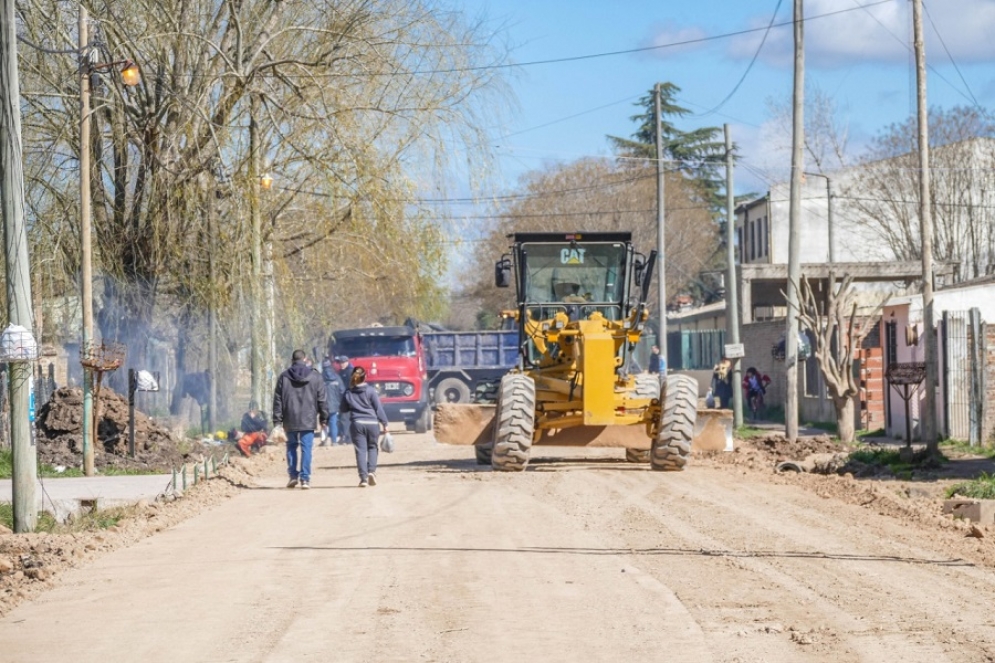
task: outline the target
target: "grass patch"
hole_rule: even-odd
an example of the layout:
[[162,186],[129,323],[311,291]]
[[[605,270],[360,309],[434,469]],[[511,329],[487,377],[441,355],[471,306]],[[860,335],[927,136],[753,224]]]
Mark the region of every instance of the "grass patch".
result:
[[861,438],[877,438],[886,436],[886,432],[884,427],[872,430],[864,430],[856,432],[856,437]]
[[[47,512],[39,512],[37,525],[35,531],[59,534],[66,534],[87,531],[94,531],[106,529],[115,525],[134,513],[136,507],[116,507],[112,509],[89,511],[78,514],[66,523],[59,523]],[[13,530],[13,509],[11,503],[0,503],[0,523]]]
[[956,440],[945,440],[940,443],[940,447],[960,454],[979,456],[989,458],[995,458],[995,448],[981,445],[976,445],[972,446],[967,442]]
[[[60,525],[51,515],[46,512],[40,512],[38,515],[38,520],[35,532],[55,532]],[[13,507],[11,503],[0,503],[0,523],[13,531]]]
[[926,448],[915,452],[909,460],[903,459],[902,447],[879,448],[862,447],[850,453],[849,460],[872,468],[886,468],[899,479],[911,479],[915,470],[934,469],[947,462],[947,458],[941,454],[933,457]]
[[980,476],[972,480],[959,483],[949,487],[945,492],[948,499],[957,496],[974,499],[995,499],[995,474],[982,473]]
[[[57,478],[80,477],[85,476],[81,467],[67,467],[62,472],[58,471],[51,465],[40,463],[38,467],[38,476],[42,478]],[[135,468],[126,468],[106,466],[95,473],[101,476],[116,476],[157,474],[162,473],[153,469]],[[13,454],[11,449],[0,450],[0,479],[11,479],[13,474]]]
[[740,439],[751,439],[764,436],[771,431],[753,427],[748,425],[745,425],[734,429],[734,436]]

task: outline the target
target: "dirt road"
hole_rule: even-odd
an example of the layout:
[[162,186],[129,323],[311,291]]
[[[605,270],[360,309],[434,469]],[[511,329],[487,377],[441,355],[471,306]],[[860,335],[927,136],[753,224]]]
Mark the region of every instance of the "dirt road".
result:
[[934,538],[909,524],[732,466],[699,463],[684,473],[662,474],[609,458],[619,451],[554,450],[537,458],[526,474],[497,474],[473,464],[471,449],[439,446],[425,436],[397,436],[399,452],[383,458],[378,487],[358,490],[350,448],[318,449],[312,491],[288,490],[277,460],[257,487],[155,536],[62,575],[60,585],[0,619],[0,660],[13,662],[206,661],[688,661],[754,662],[837,661],[967,662],[995,660],[995,632],[990,607],[995,601],[995,573],[959,559]]

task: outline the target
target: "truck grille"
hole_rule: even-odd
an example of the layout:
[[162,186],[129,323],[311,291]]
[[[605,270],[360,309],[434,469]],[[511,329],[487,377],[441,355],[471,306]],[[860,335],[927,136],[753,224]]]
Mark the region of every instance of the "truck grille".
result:
[[[409,398],[414,396],[414,391],[409,382],[397,381],[385,381],[383,382],[373,382],[369,383],[375,388],[379,396],[386,398]],[[403,393],[406,386],[411,390],[410,396]]]

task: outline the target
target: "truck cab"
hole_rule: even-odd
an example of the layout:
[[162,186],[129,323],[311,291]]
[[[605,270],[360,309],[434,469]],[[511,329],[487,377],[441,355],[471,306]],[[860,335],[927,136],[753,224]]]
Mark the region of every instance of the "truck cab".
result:
[[427,432],[431,427],[432,416],[428,396],[428,383],[422,338],[414,328],[406,326],[372,327],[333,331],[330,346],[332,356],[346,355],[354,366],[360,366],[366,370],[368,383],[377,390],[389,420],[393,423],[404,423],[407,429],[420,433]]

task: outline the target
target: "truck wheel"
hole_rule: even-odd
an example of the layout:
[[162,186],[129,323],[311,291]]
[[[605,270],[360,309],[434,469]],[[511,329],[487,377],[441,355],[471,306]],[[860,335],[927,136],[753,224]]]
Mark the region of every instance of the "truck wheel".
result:
[[648,450],[631,449],[627,447],[625,457],[626,461],[632,463],[645,463],[650,461],[650,456],[651,452]]
[[435,398],[437,403],[468,403],[471,399],[471,392],[469,386],[457,378],[446,378],[439,383],[435,390]]
[[491,462],[494,470],[503,471],[523,471],[528,464],[533,438],[535,418],[535,386],[532,379],[522,374],[508,374],[502,378],[494,427],[495,431]]
[[476,460],[478,465],[492,465],[492,447],[491,443],[486,445],[474,445]]
[[432,412],[430,407],[426,405],[417,419],[414,424],[414,432],[420,434],[427,433],[431,428],[431,424]]
[[679,471],[683,470],[690,456],[697,410],[697,382],[687,375],[671,375],[666,378],[666,385],[661,406],[661,419],[656,438],[653,442],[650,460],[652,469],[658,471]]

